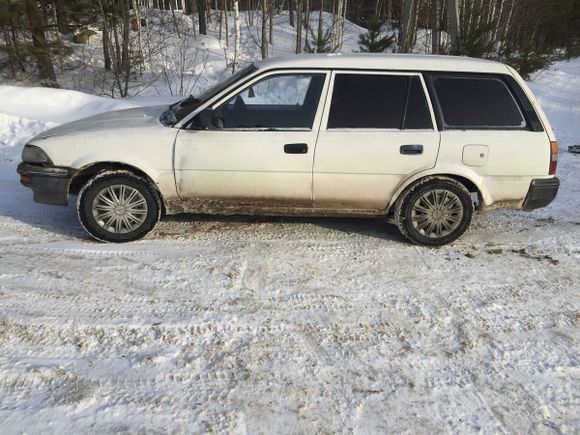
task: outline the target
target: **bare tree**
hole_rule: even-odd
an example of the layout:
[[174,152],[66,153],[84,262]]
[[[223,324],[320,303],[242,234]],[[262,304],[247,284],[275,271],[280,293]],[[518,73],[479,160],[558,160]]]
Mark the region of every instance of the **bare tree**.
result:
[[303,25],[304,30],[308,31],[311,27],[310,22],[311,2],[311,0],[305,0],[304,16]]
[[449,30],[451,41],[451,48],[453,53],[458,53],[460,49],[460,41],[459,34],[460,36],[459,19],[459,12],[457,0],[447,0],[447,5],[449,24]]
[[228,18],[229,16],[228,5],[228,1],[230,0],[224,0],[224,5],[225,25],[225,31],[226,47],[229,47],[229,22]]
[[109,45],[110,37],[109,21],[107,12],[105,8],[105,0],[99,0],[98,3],[102,21],[102,45],[103,51],[104,67],[105,71],[111,71],[111,60],[110,49]]
[[289,19],[289,23],[291,27],[295,27],[294,7],[294,0],[288,0]]
[[59,87],[54,70],[50,53],[49,45],[45,36],[45,24],[43,14],[44,10],[39,8],[35,1],[27,0],[25,3],[25,11],[30,26],[30,30],[32,37],[32,41],[34,49],[33,52],[37,62],[39,78],[44,81],[46,85],[54,87]]
[[241,55],[241,30],[240,23],[239,4],[239,0],[233,0],[234,21],[235,29],[235,45],[234,52],[233,71],[234,73]]
[[195,88],[200,77],[205,70],[207,65],[208,55],[207,51],[199,48],[193,44],[195,37],[190,29],[182,29],[181,33],[182,37],[173,44],[168,44],[163,47],[158,57],[161,70],[160,74],[166,89],[171,95],[178,96],[186,96],[194,93]]
[[206,0],[198,0],[198,4],[199,26],[199,33],[205,35],[207,35],[207,7]]
[[345,27],[346,19],[347,12],[348,0],[338,0],[337,9],[338,18],[337,22],[337,26],[335,30],[336,34],[336,46],[341,48],[343,44]]
[[193,0],[184,0],[185,2],[185,14],[187,15],[191,15],[194,13]]
[[429,7],[429,20],[431,31],[431,51],[434,55],[439,53],[440,40],[439,23],[439,0],[430,0]]
[[296,54],[302,53],[302,40],[303,18],[303,0],[296,0],[296,43],[295,50]]
[[261,51],[262,59],[268,58],[268,27],[267,29],[268,21],[268,6],[269,0],[261,0],[262,11],[261,34]]
[[269,43],[272,44],[273,42],[273,18],[274,12],[273,1],[269,0],[268,8],[269,26]]
[[416,0],[404,0],[402,17],[400,38],[399,45],[399,51],[405,53],[410,52],[413,38],[412,30],[413,24],[413,14],[414,4]]
[[181,38],[179,27],[177,20],[177,18],[174,7],[172,1],[170,4],[170,8],[174,25],[176,33],[178,38]]

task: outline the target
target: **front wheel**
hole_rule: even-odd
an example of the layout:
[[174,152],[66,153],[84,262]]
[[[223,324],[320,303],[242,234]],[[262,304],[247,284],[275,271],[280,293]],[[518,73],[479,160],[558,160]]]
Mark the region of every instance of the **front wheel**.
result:
[[161,204],[159,196],[146,180],[128,171],[105,171],[92,178],[80,191],[77,200],[77,210],[80,222],[88,233],[97,240],[107,242],[120,243],[140,239],[152,230],[160,218],[161,210]]
[[473,215],[474,207],[470,193],[461,183],[449,178],[430,178],[419,182],[408,189],[403,193],[395,209],[395,220],[400,231],[408,240],[415,244],[436,246],[447,244],[459,238],[469,227]]

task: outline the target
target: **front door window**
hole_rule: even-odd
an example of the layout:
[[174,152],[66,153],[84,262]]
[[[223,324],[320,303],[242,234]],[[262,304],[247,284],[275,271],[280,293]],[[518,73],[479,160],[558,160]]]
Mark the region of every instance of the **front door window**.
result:
[[249,86],[229,100],[215,111],[215,117],[219,128],[228,129],[250,129],[283,130],[291,129],[310,130],[312,128],[326,75],[320,74],[287,74],[270,76]]

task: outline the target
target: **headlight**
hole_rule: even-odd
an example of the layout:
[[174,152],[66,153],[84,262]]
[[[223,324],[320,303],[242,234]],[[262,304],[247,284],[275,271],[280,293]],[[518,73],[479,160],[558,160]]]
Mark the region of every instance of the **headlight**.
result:
[[25,145],[22,152],[22,161],[27,163],[40,164],[52,164],[51,160],[44,151],[40,148],[36,146],[32,145]]

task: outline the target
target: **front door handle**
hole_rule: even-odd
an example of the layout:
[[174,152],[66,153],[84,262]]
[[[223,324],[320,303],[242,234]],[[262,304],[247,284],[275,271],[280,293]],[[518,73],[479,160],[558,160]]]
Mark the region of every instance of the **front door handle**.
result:
[[400,148],[400,152],[401,154],[412,155],[422,154],[423,152],[423,145],[419,144],[411,144],[407,145],[402,145]]
[[306,154],[308,151],[308,145],[304,143],[294,143],[292,144],[288,144],[284,145],[284,152],[287,154]]

